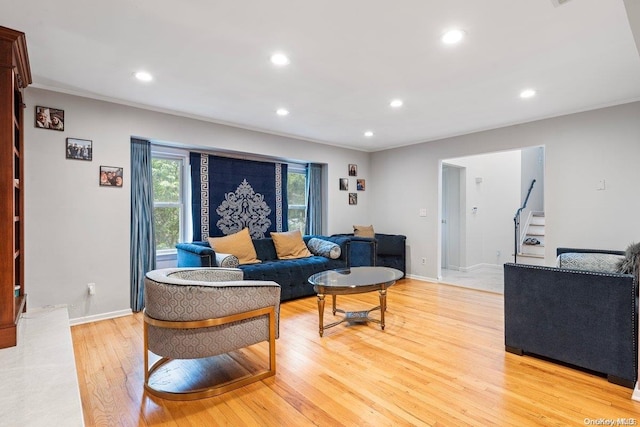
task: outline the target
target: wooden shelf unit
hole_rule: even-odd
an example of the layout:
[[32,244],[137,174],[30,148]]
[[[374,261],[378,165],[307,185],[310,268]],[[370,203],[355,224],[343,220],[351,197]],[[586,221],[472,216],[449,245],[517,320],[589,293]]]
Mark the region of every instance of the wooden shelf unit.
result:
[[24,278],[24,135],[24,112],[23,91],[32,81],[27,50],[25,34],[0,26],[0,232],[2,236],[0,240],[0,348],[15,346],[17,342],[17,325],[21,315],[26,309],[26,298]]

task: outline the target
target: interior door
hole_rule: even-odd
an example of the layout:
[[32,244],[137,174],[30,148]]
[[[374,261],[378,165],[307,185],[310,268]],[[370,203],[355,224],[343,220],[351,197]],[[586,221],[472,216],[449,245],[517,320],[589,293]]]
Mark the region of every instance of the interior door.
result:
[[441,238],[442,244],[441,252],[442,256],[441,268],[458,270],[460,267],[460,212],[461,206],[460,202],[461,168],[443,164],[442,177],[442,234]]
[[441,268],[446,270],[448,263],[448,234],[449,236],[448,227],[448,205],[447,201],[449,196],[449,187],[448,172],[450,168],[449,166],[443,164],[442,169],[442,185],[441,222],[442,222],[441,227]]

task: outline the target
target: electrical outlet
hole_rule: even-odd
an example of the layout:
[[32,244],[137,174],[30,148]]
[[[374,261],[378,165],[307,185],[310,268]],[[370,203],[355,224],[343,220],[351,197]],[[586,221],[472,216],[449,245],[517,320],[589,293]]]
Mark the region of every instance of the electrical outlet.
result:
[[96,287],[95,283],[90,283],[86,286],[88,286],[88,294],[91,295],[95,295],[96,293]]
[[422,257],[421,259],[421,263],[422,265],[426,265],[426,261],[427,261],[426,257]]

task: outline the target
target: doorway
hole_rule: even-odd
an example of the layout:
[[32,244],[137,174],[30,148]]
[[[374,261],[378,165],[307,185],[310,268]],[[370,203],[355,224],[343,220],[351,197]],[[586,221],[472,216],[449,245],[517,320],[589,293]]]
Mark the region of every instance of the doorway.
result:
[[543,200],[543,162],[538,161],[544,154],[544,146],[521,149],[476,155],[442,160],[441,167],[440,231],[441,243],[439,247],[440,257],[438,276],[440,282],[499,293],[503,293],[503,263],[513,261],[514,222],[513,217],[523,199],[523,187],[527,187],[533,175],[542,184],[536,189]]

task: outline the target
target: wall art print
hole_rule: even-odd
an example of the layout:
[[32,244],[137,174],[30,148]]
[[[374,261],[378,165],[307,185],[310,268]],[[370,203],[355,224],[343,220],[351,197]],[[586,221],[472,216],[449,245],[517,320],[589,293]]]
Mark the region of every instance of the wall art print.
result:
[[38,128],[54,130],[60,131],[64,131],[64,123],[65,119],[64,114],[64,110],[56,108],[47,107],[41,106],[35,106],[35,127]]
[[244,179],[234,192],[229,192],[224,195],[224,199],[216,209],[216,213],[221,217],[215,224],[221,230],[224,235],[236,233],[246,227],[250,229],[250,234],[264,238],[272,223],[269,217],[271,210],[265,201],[264,195],[255,192],[251,185]]
[[210,155],[205,153],[191,152],[190,157],[192,189],[193,240],[199,240],[232,234],[247,227],[252,238],[268,237],[270,232],[286,231],[288,226],[287,177],[287,164],[247,160]]
[[123,187],[123,167],[100,166],[99,186],[116,187]]
[[66,138],[66,159],[73,159],[91,161],[92,159],[92,141],[88,140],[73,138]]
[[366,187],[365,179],[357,179],[357,191],[365,191]]
[[349,182],[348,178],[340,178],[339,181],[339,189],[342,191],[348,191],[349,183]]
[[357,200],[358,196],[357,193],[349,193],[349,205],[357,205]]
[[355,164],[349,164],[348,167],[348,175],[351,176],[357,176],[357,165]]

